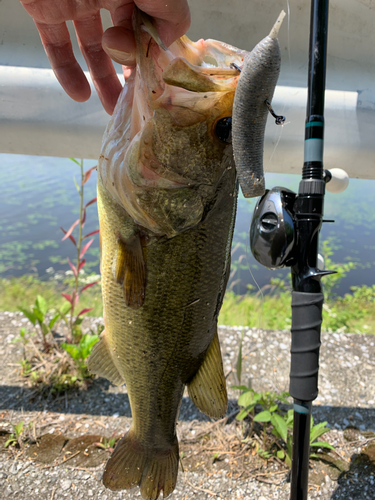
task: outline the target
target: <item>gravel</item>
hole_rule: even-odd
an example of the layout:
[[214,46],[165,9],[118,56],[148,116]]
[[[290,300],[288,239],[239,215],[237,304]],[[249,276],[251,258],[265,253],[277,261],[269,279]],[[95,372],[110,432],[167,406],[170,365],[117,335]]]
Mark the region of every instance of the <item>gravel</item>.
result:
[[[102,472],[92,472],[87,479],[82,471],[73,471],[62,467],[57,470],[44,470],[34,465],[24,464],[16,476],[1,479],[0,492],[2,499],[11,498],[38,500],[46,499],[60,500],[83,499],[88,497],[94,500],[107,500],[141,498],[138,488],[128,491],[113,492],[105,489],[101,483]],[[208,478],[204,474],[190,473],[187,479],[180,473],[176,489],[170,500],[205,499],[216,497],[228,499],[236,499],[267,500],[274,499],[289,500],[289,484],[285,483],[277,486],[259,483],[258,481],[238,481],[228,488],[228,480],[223,473]],[[375,496],[375,485],[373,476],[361,477],[354,475],[349,479],[337,482],[329,479],[324,481],[319,488],[314,491],[310,491],[309,498],[332,499],[332,500],[347,499],[373,500]],[[7,468],[7,464],[1,463],[0,468],[1,477],[6,477],[2,471]]]
[[[330,499],[334,500],[345,499],[375,500],[375,450],[372,461],[358,461],[364,448],[372,439],[366,431],[375,431],[375,337],[371,335],[323,333],[320,366],[319,396],[312,407],[315,422],[327,421],[331,431],[323,438],[334,445],[347,466],[345,473],[338,474],[314,464],[310,474],[309,498]],[[9,427],[9,422],[37,422],[38,432],[62,432],[70,437],[86,434],[100,433],[109,437],[116,430],[126,431],[132,421],[126,387],[117,388],[102,379],[96,380],[89,389],[61,398],[41,401],[32,398],[32,389],[25,388],[18,376],[17,362],[21,356],[21,345],[12,342],[18,335],[20,326],[28,326],[20,313],[0,313],[0,353],[2,361],[0,368],[0,427]],[[62,465],[47,468],[0,450],[0,500],[7,499],[69,500],[85,498],[103,500],[140,498],[139,490],[113,492],[104,488],[101,482],[103,467],[81,470]],[[258,391],[270,390],[280,392],[288,389],[290,333],[283,331],[267,331],[245,328],[231,328],[222,326],[219,331],[224,367],[229,387],[237,383],[233,371],[237,360],[239,340],[243,335],[243,367],[242,382]],[[189,472],[180,471],[176,489],[170,500],[204,499],[215,498],[256,500],[289,499],[288,474],[268,476],[272,484],[254,479],[236,480],[228,476],[225,470]],[[185,395],[182,403],[178,427],[180,435],[197,432],[211,421],[200,414]],[[344,438],[344,429],[355,426],[358,430],[353,442]],[[235,408],[238,392],[230,388],[229,413]],[[100,322],[101,318],[85,321],[86,328],[93,322]]]

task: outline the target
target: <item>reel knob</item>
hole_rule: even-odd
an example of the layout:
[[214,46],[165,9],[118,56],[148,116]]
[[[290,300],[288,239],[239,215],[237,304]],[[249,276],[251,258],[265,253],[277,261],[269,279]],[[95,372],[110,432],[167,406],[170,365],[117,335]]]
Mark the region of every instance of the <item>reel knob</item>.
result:
[[342,169],[338,168],[334,168],[326,171],[326,175],[330,178],[326,184],[326,188],[329,192],[334,193],[340,193],[344,191],[348,187],[349,181],[349,177],[347,173]]

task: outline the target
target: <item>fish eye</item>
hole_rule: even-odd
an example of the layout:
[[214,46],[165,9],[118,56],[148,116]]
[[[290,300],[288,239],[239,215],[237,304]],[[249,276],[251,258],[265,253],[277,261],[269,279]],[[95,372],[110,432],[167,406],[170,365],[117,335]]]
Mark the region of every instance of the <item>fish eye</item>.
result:
[[227,143],[231,143],[232,141],[232,118],[230,117],[226,117],[221,119],[216,123],[215,130],[216,135],[220,141]]

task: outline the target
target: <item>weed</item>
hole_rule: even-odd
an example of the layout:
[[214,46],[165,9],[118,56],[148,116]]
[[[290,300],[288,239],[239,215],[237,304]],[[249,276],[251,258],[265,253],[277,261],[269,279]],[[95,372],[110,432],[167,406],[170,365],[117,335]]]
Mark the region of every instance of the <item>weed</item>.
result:
[[61,346],[73,359],[75,362],[80,375],[82,378],[86,378],[90,376],[89,372],[87,371],[86,360],[91,353],[93,346],[99,341],[99,336],[95,334],[93,335],[88,334],[84,334],[80,339],[78,344],[73,344],[63,343]]
[[[243,441],[246,443],[251,441],[254,430],[253,426],[256,421],[263,427],[262,432],[262,446],[255,442],[255,447],[258,454],[264,459],[268,459],[274,457],[285,461],[286,466],[291,467],[292,456],[293,430],[293,420],[294,414],[292,409],[285,413],[279,406],[278,402],[287,404],[289,395],[286,391],[280,394],[266,391],[259,393],[243,386],[233,388],[243,391],[238,400],[238,404],[243,408],[237,416],[237,420],[242,421],[249,416],[251,422],[250,427]],[[327,421],[314,425],[313,417],[311,417],[310,447],[315,448],[335,449],[334,447],[325,441],[316,441],[319,437],[328,432]],[[311,458],[319,458],[319,456],[315,451],[309,454]],[[258,404],[263,410],[255,415],[255,409]]]
[[[54,307],[54,311],[58,310],[49,321],[47,319],[49,308],[45,299],[39,293],[31,310],[24,307],[18,307],[34,326],[38,324],[43,343],[44,352],[40,352],[32,341],[25,328],[21,329],[20,336],[16,341],[21,341],[23,348],[23,359],[21,363],[21,374],[27,378],[30,385],[39,389],[43,394],[47,391],[51,394],[61,393],[71,388],[83,385],[92,376],[87,372],[86,361],[99,337],[101,331],[99,326],[96,333],[92,332],[83,334],[81,326],[85,314],[92,311],[92,307],[83,307],[77,314],[75,309],[83,292],[93,287],[98,282],[90,280],[82,283],[83,268],[85,264],[84,255],[94,241],[92,237],[86,244],[85,239],[99,232],[99,229],[83,236],[83,230],[86,219],[86,212],[88,207],[96,202],[95,197],[84,205],[84,186],[89,179],[92,172],[96,167],[83,171],[83,161],[71,160],[80,166],[81,181],[80,185],[75,181],[80,200],[79,217],[67,231],[61,228],[65,235],[62,240],[69,238],[76,248],[77,252],[77,259],[74,264],[68,259],[73,277],[73,281],[66,279],[71,286],[71,293],[60,292],[65,301],[61,307]],[[69,333],[65,336],[65,342],[59,342],[57,336],[53,337],[52,328],[59,319],[63,319],[67,325]],[[26,353],[26,347],[30,340],[35,354],[28,360]],[[75,239],[72,232],[78,226],[78,235]],[[50,343],[46,340],[49,335]],[[31,281],[35,284],[35,280]]]
[[34,332],[30,334],[26,329],[27,328],[23,327],[20,330],[20,337],[15,338],[12,342],[12,343],[21,342],[22,344],[22,350],[23,362],[27,363],[26,356],[26,347],[29,342],[29,340],[27,337],[27,335],[33,336]]
[[[99,230],[84,235],[83,230],[86,219],[86,212],[88,207],[96,202],[95,197],[84,205],[84,186],[89,179],[94,168],[84,171],[83,166],[83,160],[79,161],[71,158],[80,168],[80,185],[74,180],[80,199],[79,217],[67,231],[61,228],[65,235],[62,240],[69,238],[77,250],[77,258],[74,264],[68,259],[73,279],[66,280],[71,287],[70,293],[60,292],[65,300],[62,306],[54,308],[59,311],[47,322],[48,307],[46,300],[38,293],[33,309],[18,307],[33,325],[38,325],[43,340],[44,350],[43,356],[31,340],[35,353],[31,359],[27,359],[26,352],[26,346],[31,339],[27,338],[27,331],[23,328],[20,332],[20,337],[15,341],[21,341],[23,346],[23,359],[21,363],[21,374],[29,379],[31,385],[39,388],[43,394],[46,390],[51,394],[60,393],[82,384],[87,379],[91,377],[87,370],[86,361],[94,345],[99,340],[100,326],[97,332],[82,334],[82,323],[84,315],[92,311],[92,307],[83,307],[77,314],[75,310],[83,292],[93,287],[98,282],[90,280],[82,282],[83,268],[86,262],[84,255],[93,242],[93,237],[85,243],[85,239],[99,232]],[[70,332],[65,337],[65,342],[59,343],[53,338],[52,329],[56,322],[60,318],[64,320]],[[79,235],[74,237],[72,233],[77,226]],[[51,345],[47,341],[47,335],[51,335]]]
[[[48,309],[47,304],[45,300],[41,295],[37,295],[34,306],[30,309],[20,307],[18,308],[29,320],[34,326],[38,325],[41,336],[42,342],[45,350],[48,350],[49,346],[50,346],[47,340],[47,336],[52,333],[52,329],[56,322],[60,317],[59,313],[55,314],[50,321],[47,321],[47,317]],[[27,341],[25,337],[25,331],[23,336],[23,340],[24,346]],[[51,338],[52,341],[52,335]]]
[[28,376],[32,370],[32,366],[30,362],[26,359],[24,359],[20,362],[21,368],[21,375],[24,376]]
[[28,426],[25,428],[24,426],[24,422],[22,421],[15,425],[11,424],[13,428],[14,432],[10,434],[10,436],[6,442],[5,441],[4,447],[6,448],[17,445],[22,449],[23,448],[23,444],[22,435],[24,434],[25,430],[31,428],[33,424],[31,421]]
[[[100,442],[97,442],[93,444],[100,448],[101,448],[111,453],[114,451],[115,444],[117,440],[116,436],[115,438],[116,432],[116,430],[109,439],[105,438],[101,438]],[[102,441],[103,439],[103,443]]]
[[[324,441],[317,441],[317,439],[326,433],[330,430],[327,426],[327,422],[322,422],[318,424],[314,425],[313,417],[311,417],[310,440],[310,447],[319,448],[332,450],[336,449],[331,445]],[[316,453],[310,453],[310,457],[315,458],[320,458]]]
[[[81,327],[84,315],[91,311],[93,308],[83,308],[75,316],[75,309],[78,304],[80,296],[84,291],[98,283],[97,281],[89,283],[82,287],[80,291],[78,290],[80,285],[79,280],[79,274],[85,265],[86,261],[84,255],[93,242],[93,237],[84,246],[82,241],[99,232],[99,229],[83,236],[83,229],[85,224],[87,213],[87,208],[96,202],[95,197],[84,205],[84,186],[89,179],[92,172],[96,167],[91,168],[85,172],[83,168],[83,160],[78,161],[73,158],[70,159],[80,167],[80,174],[81,180],[80,185],[74,180],[80,199],[79,217],[66,232],[61,226],[61,229],[64,233],[63,241],[69,238],[72,243],[76,247],[77,253],[76,263],[74,264],[68,259],[74,278],[73,288],[71,294],[61,293],[67,302],[60,312],[61,316],[69,327],[73,342],[79,342],[82,336],[82,332]],[[76,226],[78,226],[78,235],[76,239],[72,234]]]
[[69,354],[62,349],[55,348],[42,358],[35,355],[28,360],[21,363],[21,373],[25,378],[28,386],[38,390],[41,397],[46,397],[50,395],[55,396],[65,392],[74,388],[83,387],[87,387],[87,383],[90,377],[90,375],[78,366]]
[[[253,431],[253,423],[256,422],[263,424],[263,445],[265,450],[272,447],[273,442],[270,445],[267,432],[269,422],[277,429],[281,436],[286,437],[286,426],[282,416],[282,412],[278,406],[278,402],[282,402],[288,405],[288,400],[289,394],[286,392],[279,394],[267,391],[259,393],[250,388],[250,389],[245,386],[234,387],[243,391],[238,400],[238,404],[243,408],[237,416],[236,419],[240,421],[251,415],[251,422],[250,435]],[[262,407],[262,411],[255,416],[255,408],[258,404]]]
[[78,376],[71,373],[63,373],[60,375],[55,377],[52,381],[52,386],[50,392],[53,395],[58,395],[65,392],[78,386],[80,381]]

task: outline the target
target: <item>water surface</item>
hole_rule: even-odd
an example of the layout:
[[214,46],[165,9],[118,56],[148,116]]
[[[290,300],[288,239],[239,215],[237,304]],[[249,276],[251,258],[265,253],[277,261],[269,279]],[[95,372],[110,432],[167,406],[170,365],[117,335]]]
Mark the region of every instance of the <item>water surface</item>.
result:
[[[0,182],[3,190],[0,199],[0,276],[18,276],[34,272],[42,279],[46,279],[54,272],[64,272],[70,269],[66,258],[76,259],[75,249],[70,241],[60,241],[63,235],[60,226],[67,230],[78,217],[79,209],[79,199],[73,178],[79,179],[79,167],[69,159],[35,156],[0,154]],[[334,250],[333,259],[337,262],[355,261],[358,267],[349,273],[341,282],[337,290],[339,294],[347,293],[352,285],[375,284],[375,213],[373,209],[375,181],[351,179],[348,189],[342,194],[327,193],[325,200],[325,219],[336,219],[334,224],[324,224],[321,233],[321,240],[329,239]],[[251,255],[248,246],[248,231],[255,200],[245,200],[240,194],[233,246],[233,257],[232,276],[228,286],[237,293],[245,293],[248,285],[263,287],[268,284],[272,277],[282,277],[289,282],[289,269],[270,271],[260,266]],[[266,186],[270,188],[277,185],[298,191],[299,175],[266,174]],[[96,234],[94,242],[86,254],[87,264],[85,268],[87,272],[99,272],[99,238]],[[85,232],[88,233],[98,228],[96,204],[88,208]],[[96,173],[94,172],[85,188],[85,203],[96,196]],[[97,164],[92,160],[84,160],[85,170]]]

